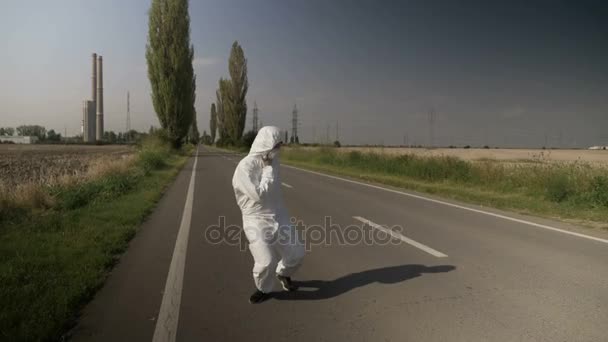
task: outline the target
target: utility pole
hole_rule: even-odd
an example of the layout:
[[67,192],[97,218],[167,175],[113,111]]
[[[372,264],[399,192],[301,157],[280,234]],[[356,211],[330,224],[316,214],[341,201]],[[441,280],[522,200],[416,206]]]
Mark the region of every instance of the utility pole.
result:
[[432,107],[428,112],[429,130],[429,144],[431,148],[434,147],[434,130],[435,120],[436,116],[435,111]]
[[253,131],[257,133],[258,131],[258,111],[257,102],[254,102],[253,115],[253,120],[252,127]]
[[484,144],[485,146],[489,146],[488,141],[488,125],[487,122],[484,128]]
[[314,143],[318,142],[317,141],[316,128],[316,126],[313,126],[312,128],[313,142]]
[[329,144],[330,140],[330,125],[328,122],[327,126],[326,135],[326,144]]
[[297,129],[298,127],[298,111],[296,105],[297,104],[294,104],[294,108],[292,114],[292,138],[294,142],[295,143],[297,143],[299,141]]
[[336,124],[336,141],[339,141],[339,121],[337,121]]
[[127,133],[131,130],[131,126],[130,109],[130,92],[127,92],[127,104],[126,123],[126,133]]

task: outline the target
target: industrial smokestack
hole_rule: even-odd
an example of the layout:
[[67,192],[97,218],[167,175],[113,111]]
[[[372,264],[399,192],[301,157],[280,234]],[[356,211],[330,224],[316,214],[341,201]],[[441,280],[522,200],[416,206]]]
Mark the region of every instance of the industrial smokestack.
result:
[[92,93],[91,99],[95,105],[96,102],[97,96],[97,54],[93,52],[92,57],[92,89],[91,87]]
[[87,118],[88,126],[88,142],[93,143],[95,142],[96,138],[96,107],[94,102],[92,101],[87,101],[86,105],[88,114]]
[[104,130],[103,119],[104,110],[103,97],[103,63],[102,56],[98,56],[97,63],[97,87],[96,106],[97,110],[96,125],[96,140],[101,141],[103,137]]

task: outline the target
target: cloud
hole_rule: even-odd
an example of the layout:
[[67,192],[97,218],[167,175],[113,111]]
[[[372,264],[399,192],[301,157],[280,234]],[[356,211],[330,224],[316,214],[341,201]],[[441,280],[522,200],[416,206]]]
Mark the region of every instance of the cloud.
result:
[[200,67],[204,67],[214,65],[218,63],[219,59],[211,57],[198,57],[200,58],[195,58],[193,61],[193,65],[195,68]]
[[516,107],[509,108],[504,110],[501,114],[502,118],[507,119],[515,119],[523,116],[527,113],[526,109],[520,106],[516,106]]

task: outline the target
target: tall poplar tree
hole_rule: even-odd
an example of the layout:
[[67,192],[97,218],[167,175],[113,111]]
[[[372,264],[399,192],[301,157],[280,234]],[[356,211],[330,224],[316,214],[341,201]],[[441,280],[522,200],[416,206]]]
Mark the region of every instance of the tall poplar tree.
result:
[[229,61],[230,87],[231,87],[230,96],[230,106],[228,114],[230,124],[229,127],[229,133],[232,140],[236,142],[241,139],[245,127],[247,110],[246,96],[249,86],[247,72],[247,61],[242,48],[236,40],[232,46]]
[[148,41],[146,48],[147,69],[152,91],[152,101],[160,123],[173,147],[180,147],[192,124],[195,111],[194,107],[195,101],[196,79],[193,68],[194,49],[190,42],[190,27],[189,0],[152,0],[149,16]]
[[217,130],[217,117],[216,104],[212,102],[210,113],[210,124],[209,122],[210,132],[211,143],[212,145],[215,141],[216,134]]

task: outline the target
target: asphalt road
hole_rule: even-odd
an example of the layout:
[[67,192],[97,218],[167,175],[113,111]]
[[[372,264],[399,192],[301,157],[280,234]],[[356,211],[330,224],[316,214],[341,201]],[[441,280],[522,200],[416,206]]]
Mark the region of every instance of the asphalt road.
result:
[[[225,220],[225,226],[241,224],[231,185],[231,178],[239,156],[231,153],[208,151],[201,147],[194,172],[195,158],[186,166],[137,235],[102,289],[84,311],[79,324],[71,333],[74,341],[146,341],[172,339],[179,341],[608,341],[608,240],[594,240],[550,229],[568,228],[559,223],[528,218],[451,202],[436,202],[287,167],[281,169],[284,195],[291,215],[297,218],[311,245],[302,268],[294,277],[303,288],[295,293],[278,292],[271,300],[258,305],[248,304],[248,298],[255,288],[251,276],[252,259],[248,251],[237,244],[217,243],[206,238],[208,228]],[[332,220],[335,241],[319,242],[320,232],[328,217]],[[390,243],[381,232],[388,227],[397,232]],[[191,202],[189,206],[188,191],[191,184]],[[337,240],[346,233],[343,243]]]

